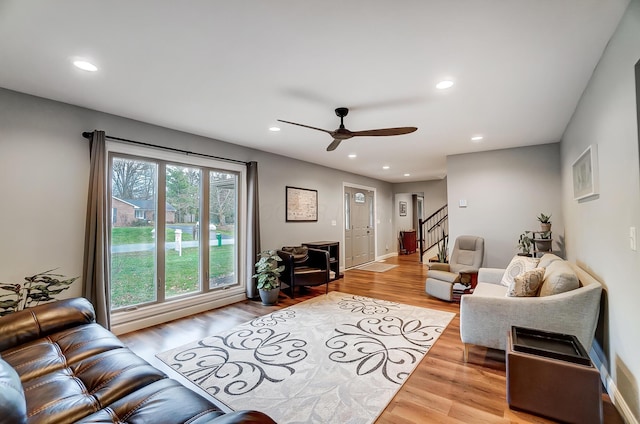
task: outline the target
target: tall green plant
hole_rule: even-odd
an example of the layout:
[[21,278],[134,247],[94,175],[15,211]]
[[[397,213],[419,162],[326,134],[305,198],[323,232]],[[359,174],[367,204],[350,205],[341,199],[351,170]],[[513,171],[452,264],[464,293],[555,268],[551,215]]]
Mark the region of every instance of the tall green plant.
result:
[[284,269],[284,265],[278,266],[278,262],[282,261],[275,250],[260,251],[260,259],[255,263],[256,273],[252,277],[257,279],[257,288],[264,290],[271,290],[279,287],[279,277]]
[[22,284],[0,283],[0,316],[2,316],[49,301],[55,300],[55,296],[67,289],[79,277],[67,278],[63,275],[51,273],[56,269],[52,269],[24,278],[26,283]]
[[438,262],[443,263],[447,263],[448,261],[448,235],[445,234],[445,231],[443,227],[441,227],[442,235],[441,239],[438,242]]

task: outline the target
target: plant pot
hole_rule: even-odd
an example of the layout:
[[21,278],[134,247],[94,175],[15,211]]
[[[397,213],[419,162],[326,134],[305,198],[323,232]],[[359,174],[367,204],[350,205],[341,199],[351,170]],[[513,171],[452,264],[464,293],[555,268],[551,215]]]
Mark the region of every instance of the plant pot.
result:
[[551,245],[552,241],[550,240],[536,240],[536,248],[538,251],[545,252],[551,251]]
[[259,289],[260,297],[263,305],[268,306],[272,306],[277,304],[280,290],[279,287],[274,289],[268,290]]
[[549,232],[551,229],[551,223],[541,223],[540,225],[542,233],[543,232]]

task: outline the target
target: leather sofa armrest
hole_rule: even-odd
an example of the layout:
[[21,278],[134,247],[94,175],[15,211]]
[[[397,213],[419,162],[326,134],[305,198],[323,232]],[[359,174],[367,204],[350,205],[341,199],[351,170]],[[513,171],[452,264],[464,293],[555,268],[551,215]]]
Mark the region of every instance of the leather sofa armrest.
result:
[[0,352],[13,347],[42,337],[64,329],[95,322],[95,313],[92,305],[86,298],[72,298],[39,305],[10,314],[0,318]]
[[286,284],[290,284],[293,280],[294,276],[293,277],[294,269],[294,259],[293,255],[287,252],[281,250],[277,250],[277,254],[282,260],[281,265],[283,265],[284,269],[281,273],[280,280]]
[[307,263],[309,267],[325,270],[329,269],[329,252],[325,250],[319,249],[309,248],[308,251],[309,257]]

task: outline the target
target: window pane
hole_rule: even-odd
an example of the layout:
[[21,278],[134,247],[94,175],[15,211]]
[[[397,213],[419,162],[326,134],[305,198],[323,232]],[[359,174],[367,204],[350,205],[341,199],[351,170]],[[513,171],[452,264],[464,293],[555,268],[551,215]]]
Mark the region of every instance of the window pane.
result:
[[165,222],[166,226],[165,255],[165,297],[169,298],[189,293],[201,291],[200,267],[200,240],[197,236],[199,228],[201,196],[201,185],[202,173],[201,169],[172,165],[166,165],[166,201]]
[[237,237],[237,174],[211,171],[210,176],[210,215],[209,219],[210,235],[209,276],[209,288],[215,288],[231,285],[237,283],[237,247],[236,243]]
[[112,161],[112,175],[111,200],[112,204],[111,255],[111,308],[116,309],[156,301],[157,297],[156,286],[156,253],[155,228],[157,184],[157,165],[150,162],[114,157]]

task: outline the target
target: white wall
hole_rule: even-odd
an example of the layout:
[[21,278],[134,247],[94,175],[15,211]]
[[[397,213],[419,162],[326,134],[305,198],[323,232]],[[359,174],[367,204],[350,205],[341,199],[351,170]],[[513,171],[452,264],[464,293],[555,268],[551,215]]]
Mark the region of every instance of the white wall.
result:
[[[526,230],[539,230],[539,223],[536,218],[541,212],[552,215],[553,250],[562,253],[562,242],[564,235],[563,217],[561,209],[560,156],[559,143],[448,156],[447,160],[450,247],[459,235],[475,235],[485,238],[485,253],[484,266],[505,268],[517,251],[518,236]],[[459,207],[459,200],[466,200],[467,208]]]
[[[562,140],[562,167],[563,187],[562,202],[565,215],[567,253],[570,260],[576,261],[588,269],[606,285],[606,308],[604,312],[604,329],[599,330],[596,338],[601,348],[599,354],[606,371],[611,375],[613,396],[621,396],[622,402],[635,417],[636,423],[640,418],[640,397],[638,388],[640,384],[640,311],[638,300],[640,285],[640,253],[631,250],[629,244],[629,229],[633,226],[640,230],[640,188],[638,140],[634,72],[634,65],[640,58],[640,0],[633,0],[604,53],[580,101]],[[580,202],[574,201],[572,194],[572,162],[591,144],[597,144],[599,160],[599,197],[593,200]]]
[[[384,245],[396,246],[396,238],[392,226],[392,184],[222,142],[103,113],[6,90],[0,88],[0,220],[2,227],[0,238],[0,282],[20,282],[25,276],[53,268],[68,276],[80,276],[82,272],[86,204],[89,169],[89,143],[80,135],[84,131],[103,129],[109,135],[245,161],[256,160],[259,164],[259,182],[262,247],[266,249],[305,241],[334,240],[342,242],[342,183],[347,182],[375,188],[377,197],[376,210],[379,223],[377,233],[378,256],[385,254]],[[312,223],[285,223],[285,185],[318,189],[319,221]],[[62,297],[81,295],[81,280],[77,281]]]

